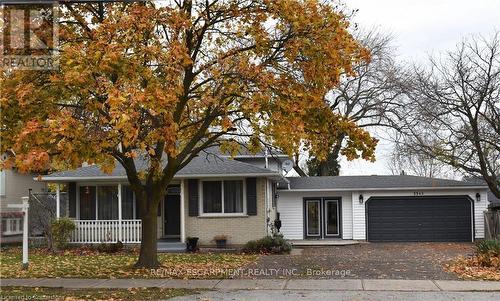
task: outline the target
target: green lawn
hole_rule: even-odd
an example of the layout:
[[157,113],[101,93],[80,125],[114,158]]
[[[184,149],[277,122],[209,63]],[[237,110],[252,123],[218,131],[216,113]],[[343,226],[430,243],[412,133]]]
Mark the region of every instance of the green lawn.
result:
[[137,251],[126,251],[114,254],[105,254],[92,251],[71,250],[63,253],[55,254],[42,249],[31,249],[29,256],[29,269],[24,271],[21,267],[21,260],[22,256],[20,248],[1,249],[0,258],[0,274],[2,278],[136,278],[180,278],[184,279],[207,278],[227,278],[227,269],[235,269],[243,267],[257,259],[256,255],[209,253],[185,254],[160,254],[159,259],[162,265],[160,269],[153,270],[147,269],[138,269],[132,268],[138,257]]
[[145,288],[127,289],[73,289],[51,288],[41,288],[11,287],[0,287],[0,299],[3,300],[152,300],[167,299],[179,296],[188,295],[198,293],[194,290],[178,289]]

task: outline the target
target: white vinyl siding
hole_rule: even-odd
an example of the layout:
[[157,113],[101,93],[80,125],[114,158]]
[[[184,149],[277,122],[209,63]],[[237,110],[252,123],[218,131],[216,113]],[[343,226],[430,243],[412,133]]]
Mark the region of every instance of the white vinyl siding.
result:
[[474,212],[475,232],[475,238],[483,238],[485,237],[484,220],[484,211],[486,211],[488,206],[487,195],[487,191],[485,190],[480,192],[481,196],[481,200],[480,202],[476,202],[475,200],[475,196],[471,197],[474,201]]
[[278,191],[279,195],[279,198],[277,202],[277,209],[280,214],[280,218],[282,225],[280,231],[286,239],[303,239],[304,237],[303,207],[303,199],[301,195],[297,193],[292,193],[288,192]]
[[278,202],[278,210],[282,224],[281,232],[286,239],[304,239],[304,224],[303,199],[309,197],[339,197],[342,199],[341,228],[343,239],[352,239],[352,235],[353,231],[352,226],[352,215],[351,194],[346,192],[297,192],[281,190],[278,190],[279,197]]
[[[366,236],[365,211],[365,204],[359,204],[359,193],[352,192],[352,205],[353,227],[353,240],[365,240]],[[365,195],[363,193],[364,201],[366,201]]]
[[342,238],[345,239],[353,239],[353,226],[352,205],[352,201],[350,195],[346,195],[342,197],[342,226],[341,224],[342,230]]

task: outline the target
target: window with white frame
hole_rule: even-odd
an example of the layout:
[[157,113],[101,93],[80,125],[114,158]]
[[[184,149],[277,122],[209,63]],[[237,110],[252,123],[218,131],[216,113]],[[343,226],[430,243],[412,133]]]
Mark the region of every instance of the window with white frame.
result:
[[2,223],[1,230],[3,235],[18,235],[23,233],[23,218],[16,218],[12,217],[10,218],[2,218]]
[[209,180],[201,182],[202,214],[242,214],[245,212],[244,187],[244,180]]

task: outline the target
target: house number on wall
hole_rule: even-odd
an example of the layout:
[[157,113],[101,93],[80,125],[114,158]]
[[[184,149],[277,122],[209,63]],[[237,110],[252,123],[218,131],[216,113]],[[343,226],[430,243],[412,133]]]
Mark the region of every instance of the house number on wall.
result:
[[415,191],[414,194],[414,196],[422,196],[425,194],[421,191]]

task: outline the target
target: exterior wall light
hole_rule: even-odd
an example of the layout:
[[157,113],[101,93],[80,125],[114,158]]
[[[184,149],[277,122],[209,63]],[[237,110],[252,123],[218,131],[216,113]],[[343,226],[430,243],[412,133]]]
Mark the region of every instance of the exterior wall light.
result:
[[475,198],[476,196],[476,201],[479,202],[481,201],[481,197],[480,193],[476,193]]
[[363,204],[364,200],[364,198],[362,194],[360,194],[359,197],[359,203],[362,204]]

